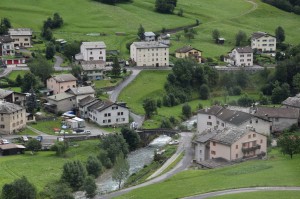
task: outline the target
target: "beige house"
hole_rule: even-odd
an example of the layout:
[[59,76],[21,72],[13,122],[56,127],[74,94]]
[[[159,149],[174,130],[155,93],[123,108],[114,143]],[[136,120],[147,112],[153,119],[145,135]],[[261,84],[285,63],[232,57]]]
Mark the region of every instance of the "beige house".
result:
[[1,101],[0,102],[0,134],[12,134],[26,127],[26,109],[23,107],[9,102]]
[[299,110],[297,109],[291,108],[287,108],[281,107],[283,108],[269,107],[258,107],[255,109],[254,116],[269,120],[271,123],[271,132],[280,132],[290,127],[295,124],[296,125],[298,125],[299,114]]
[[135,42],[131,44],[130,49],[130,57],[133,62],[138,66],[153,67],[165,67],[169,66],[169,46],[158,42]]
[[97,61],[80,61],[79,64],[80,64],[82,69],[81,76],[87,76],[88,80],[99,80],[104,79],[105,72],[110,70],[113,68],[110,66],[106,66],[106,64],[103,60],[99,60]]
[[10,36],[13,41],[14,48],[15,47],[19,47],[23,48],[32,47],[32,30],[28,28],[19,28],[15,29],[9,29],[8,32]]
[[101,60],[105,62],[106,60],[106,46],[104,42],[100,41],[96,42],[82,42],[80,49],[80,53],[75,55],[75,59],[79,61],[82,60],[82,61],[86,61]]
[[210,140],[210,158],[223,158],[229,161],[245,158],[255,157],[261,154],[266,154],[267,150],[267,137],[254,131],[250,129],[243,130],[239,129],[224,129],[219,132],[213,137]]
[[75,88],[76,86],[76,84],[77,78],[76,78],[71,74],[60,74],[62,75],[57,75],[53,76],[48,79],[47,80],[47,88],[51,90],[53,90],[53,94],[57,94],[65,92],[67,89],[71,88]]
[[13,40],[7,35],[3,36],[0,36],[0,57],[3,56],[13,56],[15,55],[15,51],[13,43],[12,44]]
[[276,37],[264,32],[256,32],[252,34],[251,41],[251,47],[252,49],[256,49],[261,53],[272,53],[276,51]]
[[228,63],[231,65],[241,67],[246,67],[253,66],[253,51],[251,47],[247,46],[245,47],[238,47],[233,49],[228,55],[224,57],[224,62]]
[[175,51],[175,57],[178,58],[187,58],[189,57],[194,59],[199,63],[203,62],[202,61],[202,51],[197,49],[190,46],[185,46],[181,48],[180,48]]

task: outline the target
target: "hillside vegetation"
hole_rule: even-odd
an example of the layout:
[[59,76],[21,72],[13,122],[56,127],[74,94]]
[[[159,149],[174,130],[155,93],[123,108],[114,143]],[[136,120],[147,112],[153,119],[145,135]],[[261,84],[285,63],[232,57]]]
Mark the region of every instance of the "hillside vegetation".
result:
[[[254,31],[266,31],[272,34],[277,26],[281,26],[285,29],[287,37],[285,42],[296,43],[300,40],[300,16],[291,13],[287,13],[262,2],[257,0],[250,1],[242,0],[204,0],[200,1],[196,0],[179,0],[175,12],[176,14],[179,9],[183,9],[183,18],[176,15],[161,14],[154,12],[154,0],[135,0],[131,3],[118,4],[117,6],[102,4],[94,1],[84,0],[17,0],[12,4],[10,0],[1,0],[0,5],[0,18],[7,17],[11,20],[14,27],[28,27],[33,28],[38,35],[43,21],[57,12],[63,17],[65,23],[62,28],[55,30],[54,34],[56,38],[62,38],[68,41],[75,40],[101,40],[105,41],[109,49],[115,49],[120,50],[123,56],[128,56],[128,52],[125,47],[125,44],[135,39],[137,30],[140,24],[144,26],[146,31],[160,31],[163,27],[170,28],[187,25],[194,24],[197,18],[201,23],[197,28],[198,34],[195,39],[189,41],[182,36],[179,41],[175,41],[175,37],[172,35],[173,43],[170,52],[183,45],[190,44],[204,51],[204,57],[216,57],[225,53],[233,47],[235,34],[240,30],[245,31],[249,36]],[[216,47],[211,37],[212,30],[217,28],[221,32],[221,36],[226,38],[226,45]],[[105,33],[107,36],[88,36],[89,33]],[[115,32],[125,32],[127,36],[116,36]]]

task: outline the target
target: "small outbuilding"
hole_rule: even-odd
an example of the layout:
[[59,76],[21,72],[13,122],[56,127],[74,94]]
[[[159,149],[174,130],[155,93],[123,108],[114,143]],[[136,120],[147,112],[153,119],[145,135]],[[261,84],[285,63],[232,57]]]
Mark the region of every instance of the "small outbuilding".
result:
[[23,154],[24,154],[24,152],[26,147],[22,145],[14,144],[6,144],[4,145],[0,145],[0,154],[3,156],[8,155]]
[[217,40],[217,44],[219,44],[223,45],[225,42],[225,38],[218,38]]

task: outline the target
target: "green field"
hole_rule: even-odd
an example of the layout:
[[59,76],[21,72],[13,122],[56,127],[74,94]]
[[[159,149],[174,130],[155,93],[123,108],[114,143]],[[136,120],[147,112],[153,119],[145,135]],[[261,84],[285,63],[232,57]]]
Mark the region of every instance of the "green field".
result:
[[[128,52],[125,47],[126,43],[136,38],[136,32],[141,23],[147,31],[160,31],[163,27],[172,28],[192,24],[198,19],[202,24],[197,28],[198,34],[195,39],[189,42],[182,36],[179,42],[175,41],[173,36],[172,44],[170,52],[183,45],[190,44],[199,49],[203,50],[204,57],[216,57],[225,53],[233,47],[235,34],[240,30],[245,31],[248,35],[255,31],[265,31],[273,34],[276,27],[280,25],[285,29],[286,35],[286,41],[290,43],[298,43],[300,38],[300,16],[284,12],[269,5],[265,4],[258,0],[249,1],[241,0],[233,0],[229,1],[223,0],[179,0],[175,13],[182,7],[184,16],[160,14],[154,12],[154,0],[134,0],[133,3],[121,4],[114,6],[103,4],[89,0],[66,0],[62,1],[56,0],[16,0],[12,4],[10,0],[1,0],[0,5],[0,17],[8,17],[11,21],[14,27],[28,27],[33,28],[37,36],[42,26],[42,22],[57,12],[63,17],[65,23],[61,29],[55,30],[54,35],[57,38],[62,38],[68,41],[77,40],[83,40],[88,41],[101,40],[105,41],[109,49],[121,50],[121,56],[128,56]],[[212,29],[220,29],[221,37],[225,37],[227,43],[223,46],[216,46],[213,42],[211,36]],[[106,36],[88,36],[87,33],[101,33],[106,33]],[[116,36],[115,32],[125,32],[126,36]]]
[[38,191],[41,191],[48,182],[55,180],[59,180],[62,171],[62,167],[65,162],[72,160],[80,160],[85,162],[87,158],[90,154],[97,154],[99,150],[98,145],[100,140],[91,140],[87,141],[78,142],[78,147],[72,146],[70,147],[67,153],[67,158],[63,158],[55,156],[55,152],[50,151],[44,152],[39,152],[31,156],[29,152],[23,155],[15,155],[3,157],[0,158],[0,187],[2,187],[5,183],[9,183],[18,178],[24,175],[32,183],[37,187]]
[[9,79],[12,80],[16,80],[16,79],[19,74],[22,78],[28,71],[12,71],[8,76]]
[[273,198],[282,199],[298,199],[299,197],[300,192],[298,191],[259,191],[259,192],[241,193],[237,194],[233,194],[222,196],[212,197],[212,199],[254,199],[252,198],[261,199],[275,199]]
[[269,158],[268,160],[257,160],[249,161],[232,166],[217,169],[203,170],[190,170],[184,171],[163,182],[152,185],[134,190],[123,196],[118,197],[120,198],[140,198],[138,199],[162,198],[166,199],[170,198],[179,198],[213,191],[243,187],[264,186],[300,186],[300,155],[296,155],[292,160],[289,156],[284,156],[276,150],[273,150],[272,153],[268,154]]

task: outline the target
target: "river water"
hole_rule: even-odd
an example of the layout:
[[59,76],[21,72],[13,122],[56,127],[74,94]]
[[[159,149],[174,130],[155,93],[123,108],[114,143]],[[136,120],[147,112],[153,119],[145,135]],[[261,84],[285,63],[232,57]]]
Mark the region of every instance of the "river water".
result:
[[[127,159],[130,166],[129,175],[130,175],[137,172],[142,169],[145,165],[147,165],[151,163],[154,157],[154,152],[158,149],[162,147],[171,141],[171,137],[164,135],[162,135],[152,141],[147,147],[141,148],[137,150],[130,153],[129,154]],[[96,183],[98,188],[97,193],[102,194],[107,193],[118,189],[118,183],[112,179],[112,169],[108,170],[98,178],[96,179]],[[77,199],[84,199],[87,197],[85,197],[83,192],[76,192],[75,197]]]

